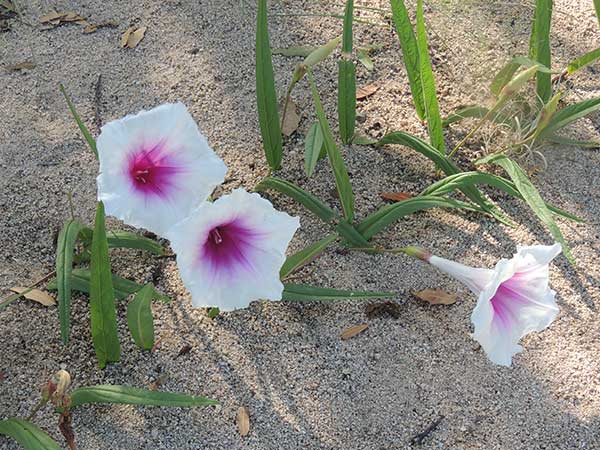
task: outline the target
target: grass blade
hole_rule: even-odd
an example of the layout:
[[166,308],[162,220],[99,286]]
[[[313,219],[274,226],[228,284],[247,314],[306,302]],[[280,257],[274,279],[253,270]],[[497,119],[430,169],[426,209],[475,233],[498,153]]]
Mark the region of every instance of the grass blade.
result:
[[324,139],[324,143],[330,163],[334,173],[336,185],[344,216],[348,221],[352,221],[354,216],[354,197],[348,174],[342,157],[339,150],[336,145],[328,122],[311,72],[309,70],[308,74],[314,102],[318,119]]
[[144,250],[156,255],[164,255],[165,253],[164,247],[161,244],[154,240],[129,231],[109,231],[107,234],[107,239],[109,248],[124,248]]
[[151,350],[154,344],[154,326],[151,306],[151,302],[154,290],[152,284],[146,284],[136,295],[134,299],[127,305],[127,321],[130,332],[136,344],[139,347],[145,350]]
[[577,58],[569,63],[567,69],[567,74],[571,75],[577,71],[597,61],[600,57],[600,47],[599,47]]
[[[536,7],[534,21],[530,43],[530,57],[534,59],[548,68],[551,68],[551,57],[550,34],[553,0],[536,0]],[[550,98],[552,94],[551,77],[549,73],[539,72],[536,78],[536,93],[540,100],[544,105]]]
[[282,300],[289,301],[325,301],[351,299],[356,298],[360,299],[369,298],[395,298],[396,294],[388,292],[359,291],[341,290],[297,284],[284,284],[284,290],[282,296]]
[[271,169],[275,170],[280,167],[282,159],[282,139],[272,61],[268,30],[267,11],[267,0],[259,0],[258,5],[256,37],[256,91],[259,120],[265,156]]
[[584,148],[600,148],[600,141],[592,141],[580,140],[568,138],[554,134],[546,136],[546,140],[557,144],[573,146],[578,146]]
[[102,202],[98,202],[92,245],[92,250],[90,266],[90,301],[91,327],[93,342],[100,368],[104,368],[108,362],[117,362],[120,358],[120,348],[116,318],[115,301],[108,250],[108,244],[106,239],[104,207]]
[[11,418],[0,421],[0,435],[4,435],[12,438],[26,450],[61,450],[61,447],[47,434],[41,429],[29,421],[17,418]]
[[70,220],[64,225],[59,234],[57,241],[56,270],[59,311],[59,317],[61,338],[64,344],[68,344],[70,329],[70,313],[71,291],[71,274],[73,266],[73,255],[74,247],[80,233],[85,226],[78,221]]
[[435,81],[430,59],[425,24],[423,14],[423,4],[422,0],[417,0],[417,15],[416,24],[417,44],[419,55],[420,70],[424,101],[428,127],[430,142],[442,155],[446,155],[446,150],[441,119],[435,85]]
[[600,0],[593,0],[596,13],[597,18],[600,25]]
[[600,98],[586,100],[563,108],[555,113],[546,128],[540,133],[539,138],[545,138],[546,136],[553,135],[561,129],[575,121],[587,115],[600,109]]
[[60,84],[59,88],[65,99],[67,103],[69,109],[87,143],[97,159],[98,159],[98,153],[95,140],[81,119],[75,108],[75,107],[62,84]]
[[336,241],[338,237],[337,234],[332,234],[290,256],[286,260],[280,270],[280,277],[282,280],[314,259],[321,253],[331,244]]
[[563,252],[571,264],[575,263],[569,247],[560,230],[554,221],[553,217],[540,194],[519,165],[505,155],[499,154],[484,158],[478,161],[477,164],[488,163],[494,163],[502,167],[508,174],[525,201],[549,230],[551,234],[563,247]]
[[392,16],[396,31],[399,38],[404,62],[408,77],[414,104],[419,119],[423,120],[426,118],[425,103],[423,96],[423,86],[421,80],[421,73],[419,58],[419,52],[417,44],[417,40],[405,5],[403,0],[391,0]]
[[87,404],[101,403],[106,404],[111,403],[122,404],[156,406],[181,407],[209,406],[218,404],[218,402],[210,399],[177,393],[154,391],[125,386],[115,385],[97,385],[75,389],[71,395],[71,408]]
[[306,137],[305,144],[305,172],[307,177],[311,177],[314,172],[317,163],[320,158],[321,152],[323,149],[323,142],[324,140],[320,125],[319,123],[313,123],[310,128]]
[[353,9],[353,0],[347,0],[345,10],[342,45],[342,58],[338,63],[338,116],[340,131],[340,135],[343,143],[348,144],[354,135],[356,115],[356,89],[355,66],[352,60],[352,49],[353,33],[352,29]]

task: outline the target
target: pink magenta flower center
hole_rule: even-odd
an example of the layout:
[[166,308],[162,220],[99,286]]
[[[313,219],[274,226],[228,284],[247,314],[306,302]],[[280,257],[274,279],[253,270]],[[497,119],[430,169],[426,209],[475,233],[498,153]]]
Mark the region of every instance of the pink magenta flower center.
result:
[[162,144],[163,143],[159,143],[149,149],[144,148],[135,153],[130,157],[129,162],[128,171],[130,179],[135,190],[145,195],[157,196],[163,198],[168,196],[176,187],[175,181],[177,173],[181,172],[181,168],[177,164],[173,157],[166,152]]
[[494,319],[500,325],[504,327],[508,327],[519,321],[519,309],[530,301],[525,295],[519,292],[522,288],[522,283],[527,281],[524,274],[516,273],[511,278],[501,283],[491,300],[494,313]]
[[243,223],[239,220],[235,220],[213,227],[209,232],[205,241],[202,245],[200,256],[202,262],[208,264],[213,271],[230,273],[239,269],[250,272],[255,272],[255,253],[257,249],[258,241],[260,234]]

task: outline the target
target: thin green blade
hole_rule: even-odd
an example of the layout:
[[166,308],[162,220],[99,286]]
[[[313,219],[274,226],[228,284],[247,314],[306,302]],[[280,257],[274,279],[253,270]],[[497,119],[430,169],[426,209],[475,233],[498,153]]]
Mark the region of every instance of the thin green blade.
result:
[[96,144],[95,140],[81,119],[75,108],[75,107],[62,84],[60,84],[59,88],[65,99],[67,103],[69,109],[80,130],[86,141],[88,145],[97,159],[98,159],[98,153]]
[[345,8],[342,47],[342,58],[338,63],[338,118],[341,138],[343,143],[348,144],[354,135],[356,115],[356,87],[355,66],[352,60],[352,50],[353,32],[352,28],[353,20],[353,0],[347,0]]
[[323,149],[324,138],[321,129],[319,122],[311,124],[305,140],[305,172],[307,177],[311,177],[314,172],[317,163],[320,157],[321,152]]
[[370,298],[394,298],[397,294],[386,292],[360,291],[341,290],[297,284],[284,284],[284,290],[282,296],[282,300],[291,301],[325,301],[351,299],[355,298],[359,299]]
[[573,122],[583,117],[596,111],[600,110],[600,97],[597,98],[586,100],[566,107],[556,112],[544,130],[540,133],[539,138],[544,138],[547,136],[552,135]]
[[280,270],[280,277],[282,280],[314,259],[328,247],[332,243],[336,241],[338,237],[336,234],[332,234],[288,257]]
[[136,344],[139,347],[145,350],[151,350],[154,344],[154,326],[151,306],[151,302],[153,295],[153,286],[147,283],[136,295],[134,299],[128,304],[127,311],[127,321],[130,332]]
[[[548,68],[551,68],[551,57],[550,34],[553,0],[536,0],[535,18],[532,34],[532,42],[530,43],[531,57]],[[540,100],[544,105],[550,98],[552,94],[551,77],[549,73],[542,72],[538,72],[536,79],[536,93]]]
[[600,47],[599,47],[577,58],[569,63],[567,69],[567,73],[570,75],[583,68],[597,61],[600,57]]
[[61,447],[47,434],[41,429],[29,421],[17,418],[11,418],[0,421],[0,434],[10,437],[13,439],[26,450],[61,450]]

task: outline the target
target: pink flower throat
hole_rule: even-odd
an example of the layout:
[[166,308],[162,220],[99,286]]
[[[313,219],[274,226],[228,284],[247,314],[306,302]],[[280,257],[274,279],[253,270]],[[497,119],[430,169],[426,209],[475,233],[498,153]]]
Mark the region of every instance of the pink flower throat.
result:
[[163,198],[168,197],[176,187],[176,175],[182,171],[180,166],[172,155],[168,154],[162,143],[158,143],[149,149],[143,148],[132,155],[129,160],[128,173],[133,186],[136,191],[148,196],[157,196]]

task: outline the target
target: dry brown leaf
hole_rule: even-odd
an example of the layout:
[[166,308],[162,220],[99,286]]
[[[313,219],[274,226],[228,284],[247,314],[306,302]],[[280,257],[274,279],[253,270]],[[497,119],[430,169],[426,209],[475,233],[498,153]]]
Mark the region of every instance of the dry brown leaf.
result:
[[345,340],[349,339],[361,333],[367,329],[368,328],[368,324],[360,324],[358,325],[352,326],[344,330],[341,334],[341,339]]
[[51,11],[51,12],[44,15],[40,17],[39,22],[42,23],[51,23],[56,22],[57,25],[59,23],[61,18],[65,16],[66,13],[59,13],[55,11]]
[[123,34],[121,38],[121,47],[131,48],[135,48],[141,41],[144,38],[147,27],[144,26],[139,28],[131,27],[126,30]]
[[247,407],[241,405],[238,410],[236,419],[239,433],[242,437],[248,435],[250,428],[250,422],[249,411]]
[[[35,301],[45,306],[52,306],[56,304],[55,299],[47,293],[38,289],[33,289],[23,294],[24,297],[30,300]],[[14,293],[20,294],[28,289],[24,287],[13,287],[9,289]]]
[[[298,128],[301,118],[298,112],[297,105],[290,99],[289,99],[286,111],[286,114],[283,122],[281,132],[286,136],[291,136]],[[282,115],[284,107],[285,99],[282,103],[281,108],[280,115]]]
[[25,70],[31,70],[35,68],[36,67],[35,63],[34,63],[30,61],[26,61],[12,65],[7,65],[3,66],[6,71],[9,72],[15,72]]
[[433,305],[439,304],[448,305],[454,304],[457,300],[457,294],[451,294],[441,290],[437,289],[427,289],[413,293],[414,296]]
[[398,202],[412,198],[412,195],[405,192],[385,193],[385,192],[380,194],[383,199],[390,200],[396,202]]
[[167,382],[169,377],[166,373],[162,373],[157,377],[155,381],[151,382],[149,386],[149,390],[156,391],[164,384]]
[[90,34],[96,32],[98,28],[97,25],[93,24],[88,24],[84,29],[84,34]]
[[357,89],[356,94],[356,99],[359,100],[366,98],[372,95],[379,89],[377,85],[372,84],[371,84],[364,86]]

